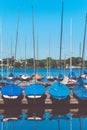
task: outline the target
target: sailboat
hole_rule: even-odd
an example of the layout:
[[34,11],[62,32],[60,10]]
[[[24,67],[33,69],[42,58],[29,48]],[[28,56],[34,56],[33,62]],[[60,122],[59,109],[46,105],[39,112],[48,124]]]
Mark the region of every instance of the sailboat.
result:
[[51,64],[50,51],[50,38],[49,41],[49,57],[47,59],[47,76],[44,76],[41,81],[41,83],[47,87],[51,85],[53,83],[54,79],[53,75],[52,77],[51,74]]
[[24,74],[20,76],[20,80],[23,81],[30,81],[30,77],[26,72],[26,39],[25,41],[25,73]]
[[48,66],[47,70],[48,68],[47,73],[47,74],[46,78],[50,81],[54,81],[54,78],[51,74],[51,64],[50,51],[50,37],[49,39],[49,56],[47,60],[48,60],[47,65],[48,63],[47,68]]
[[71,22],[70,26],[71,24],[70,29],[70,71],[68,75],[69,78],[67,83],[65,84],[70,88],[71,88],[76,85],[76,79],[75,81],[76,77],[75,73],[76,72],[72,71],[72,20],[71,18]]
[[[8,71],[7,79],[12,81],[16,78],[15,77],[12,71],[12,68],[10,68],[9,65],[9,59],[7,59],[8,67],[7,69]],[[12,38],[11,40],[11,67],[12,67]],[[8,52],[9,54],[9,50],[8,48]],[[8,56],[9,58],[9,55]]]
[[[16,106],[16,105],[20,105],[21,103],[22,97],[23,99],[22,92],[22,88],[20,88],[20,86],[13,83],[8,85],[2,86],[1,92],[2,96],[2,97],[4,101],[5,105],[9,105],[8,104]],[[16,53],[17,47],[18,33],[18,28],[19,18],[19,14],[18,16],[18,20],[17,27],[16,40],[15,53],[15,60],[16,58]]]
[[[34,83],[29,85],[25,88],[25,93],[28,103],[30,104],[34,103],[32,104],[42,104],[40,103],[44,104],[45,102],[46,95],[45,94],[46,89],[45,86],[38,83],[37,82],[35,77],[34,79]],[[35,53],[35,43],[34,28],[34,20],[33,7],[32,8],[32,21],[33,35],[33,48],[34,62],[34,75],[36,75],[36,68]]]
[[[80,76],[78,80],[78,85],[75,86],[72,91],[73,91],[74,98],[75,97],[78,101],[80,106],[81,105],[86,105],[87,103],[87,80],[86,80]],[[81,73],[82,75],[82,70],[84,66],[84,58],[85,44],[86,30],[87,19],[87,15],[86,13],[85,26],[84,35],[83,46],[82,59],[82,64],[83,62],[82,66],[83,66],[81,69]]]
[[34,77],[37,81],[41,81],[42,77],[38,74],[38,36],[37,38],[37,54],[36,67],[36,73]]
[[[49,93],[52,101],[52,103],[57,105],[58,103],[58,105],[61,104],[59,105],[64,104],[66,105],[69,104],[69,100],[70,100],[69,96],[70,92],[69,88],[64,84],[57,81],[58,82],[56,82],[49,87],[48,90]],[[63,24],[63,1],[62,3],[62,11],[61,24],[61,28],[60,43],[60,66],[59,75],[61,71],[61,56],[62,42],[62,38]]]

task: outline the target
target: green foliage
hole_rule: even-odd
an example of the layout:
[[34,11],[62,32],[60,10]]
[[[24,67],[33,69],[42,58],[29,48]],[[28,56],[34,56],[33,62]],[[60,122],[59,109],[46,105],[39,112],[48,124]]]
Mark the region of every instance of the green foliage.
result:
[[[56,59],[52,59],[51,57],[47,57],[46,59],[38,60],[34,61],[36,62],[36,68],[46,68],[50,66],[52,68],[56,68],[60,66],[60,61]],[[15,66],[14,63],[14,57],[10,58],[8,58],[9,62],[9,66],[11,64],[18,68],[21,67],[25,68],[23,67],[25,67],[25,61],[26,63],[26,67],[29,68],[33,68],[34,59],[32,58],[24,60],[15,61]],[[72,57],[72,64],[73,66],[77,66],[81,67],[82,65],[82,59],[79,57]],[[61,67],[63,67],[67,66],[65,65],[70,66],[70,58],[69,58],[65,60],[62,59],[61,62]],[[4,67],[5,67],[7,63],[7,59],[3,59]],[[85,67],[87,67],[87,61],[85,61]]]
[[19,68],[23,65],[19,62],[15,62],[15,67],[17,68]]

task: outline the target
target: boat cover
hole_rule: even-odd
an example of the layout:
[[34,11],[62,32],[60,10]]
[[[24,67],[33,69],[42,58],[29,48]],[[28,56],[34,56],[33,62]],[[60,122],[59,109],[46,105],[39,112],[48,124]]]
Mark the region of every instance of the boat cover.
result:
[[64,75],[60,73],[58,77],[58,78],[63,79],[64,77]]
[[49,81],[45,76],[41,81],[45,83],[48,83]]
[[73,77],[71,78],[76,77],[75,71],[74,73],[73,71],[69,73],[68,76],[69,77]]
[[85,69],[84,71],[84,75],[85,73],[87,76],[87,69]]
[[8,77],[14,77],[14,74],[12,73],[10,73]]
[[64,84],[59,82],[56,82],[50,86],[48,90],[51,96],[55,99],[61,99],[59,100],[65,99],[69,96],[70,92],[69,88]]
[[2,80],[1,79],[0,84],[2,84],[3,87],[3,84],[10,85],[8,84],[13,84],[13,82],[11,80],[7,79],[6,80]]
[[1,90],[2,95],[15,96],[20,96],[22,93],[22,88],[20,88],[20,86],[13,84],[10,85],[1,87],[3,88]]
[[32,95],[43,95],[45,93],[46,89],[44,85],[38,84],[31,84],[25,88],[25,93],[27,96]]
[[2,76],[0,74],[0,79],[2,79]]
[[87,99],[87,89],[83,86],[79,85],[81,86],[77,85],[79,86],[75,86],[72,91],[73,91],[74,95],[80,99],[84,99],[82,100]]
[[87,79],[86,79],[79,77],[77,81],[77,82],[80,86],[84,84],[87,84]]

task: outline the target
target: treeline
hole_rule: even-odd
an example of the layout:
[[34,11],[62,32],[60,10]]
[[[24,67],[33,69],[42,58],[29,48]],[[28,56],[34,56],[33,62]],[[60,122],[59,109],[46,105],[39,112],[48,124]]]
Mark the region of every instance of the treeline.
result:
[[[15,66],[17,68],[23,67],[24,69],[24,67],[28,68],[32,68],[33,66],[34,59],[32,58],[24,60],[20,59],[21,60],[14,60],[13,56],[12,58],[4,59],[3,59],[3,66],[6,67],[6,66],[13,67]],[[35,60],[36,64],[36,68],[45,68],[49,67],[52,68],[56,68],[60,66],[60,60],[54,59],[53,59],[50,57],[48,57],[48,58],[40,60]],[[82,61],[83,60],[79,57],[72,57],[72,66],[81,67]],[[68,68],[70,65],[70,58],[66,59],[61,60],[61,67],[63,67],[63,68],[67,66]],[[87,61],[85,61],[85,67],[87,67]],[[0,62],[1,65],[2,63],[2,62]]]

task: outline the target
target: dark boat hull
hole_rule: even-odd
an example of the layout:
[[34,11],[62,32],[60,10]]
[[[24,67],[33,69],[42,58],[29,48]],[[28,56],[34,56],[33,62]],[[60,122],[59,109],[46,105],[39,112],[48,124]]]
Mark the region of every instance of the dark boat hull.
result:
[[29,98],[27,95],[26,97],[29,105],[30,104],[37,104],[38,105],[43,104],[44,106],[45,103],[46,95],[43,95],[39,98]]
[[78,101],[78,105],[81,106],[87,106],[87,98],[85,99],[81,99],[74,94],[73,95]]
[[56,99],[54,99],[51,95],[50,99],[51,97],[52,103],[53,105],[57,105],[62,106],[60,105],[68,106],[70,103],[70,97],[69,96],[66,98],[62,100]]
[[4,105],[7,106],[17,106],[15,105],[20,106],[22,103],[23,96],[21,95],[17,97],[19,98],[14,99],[10,99],[3,97],[3,94],[2,97],[4,101]]

